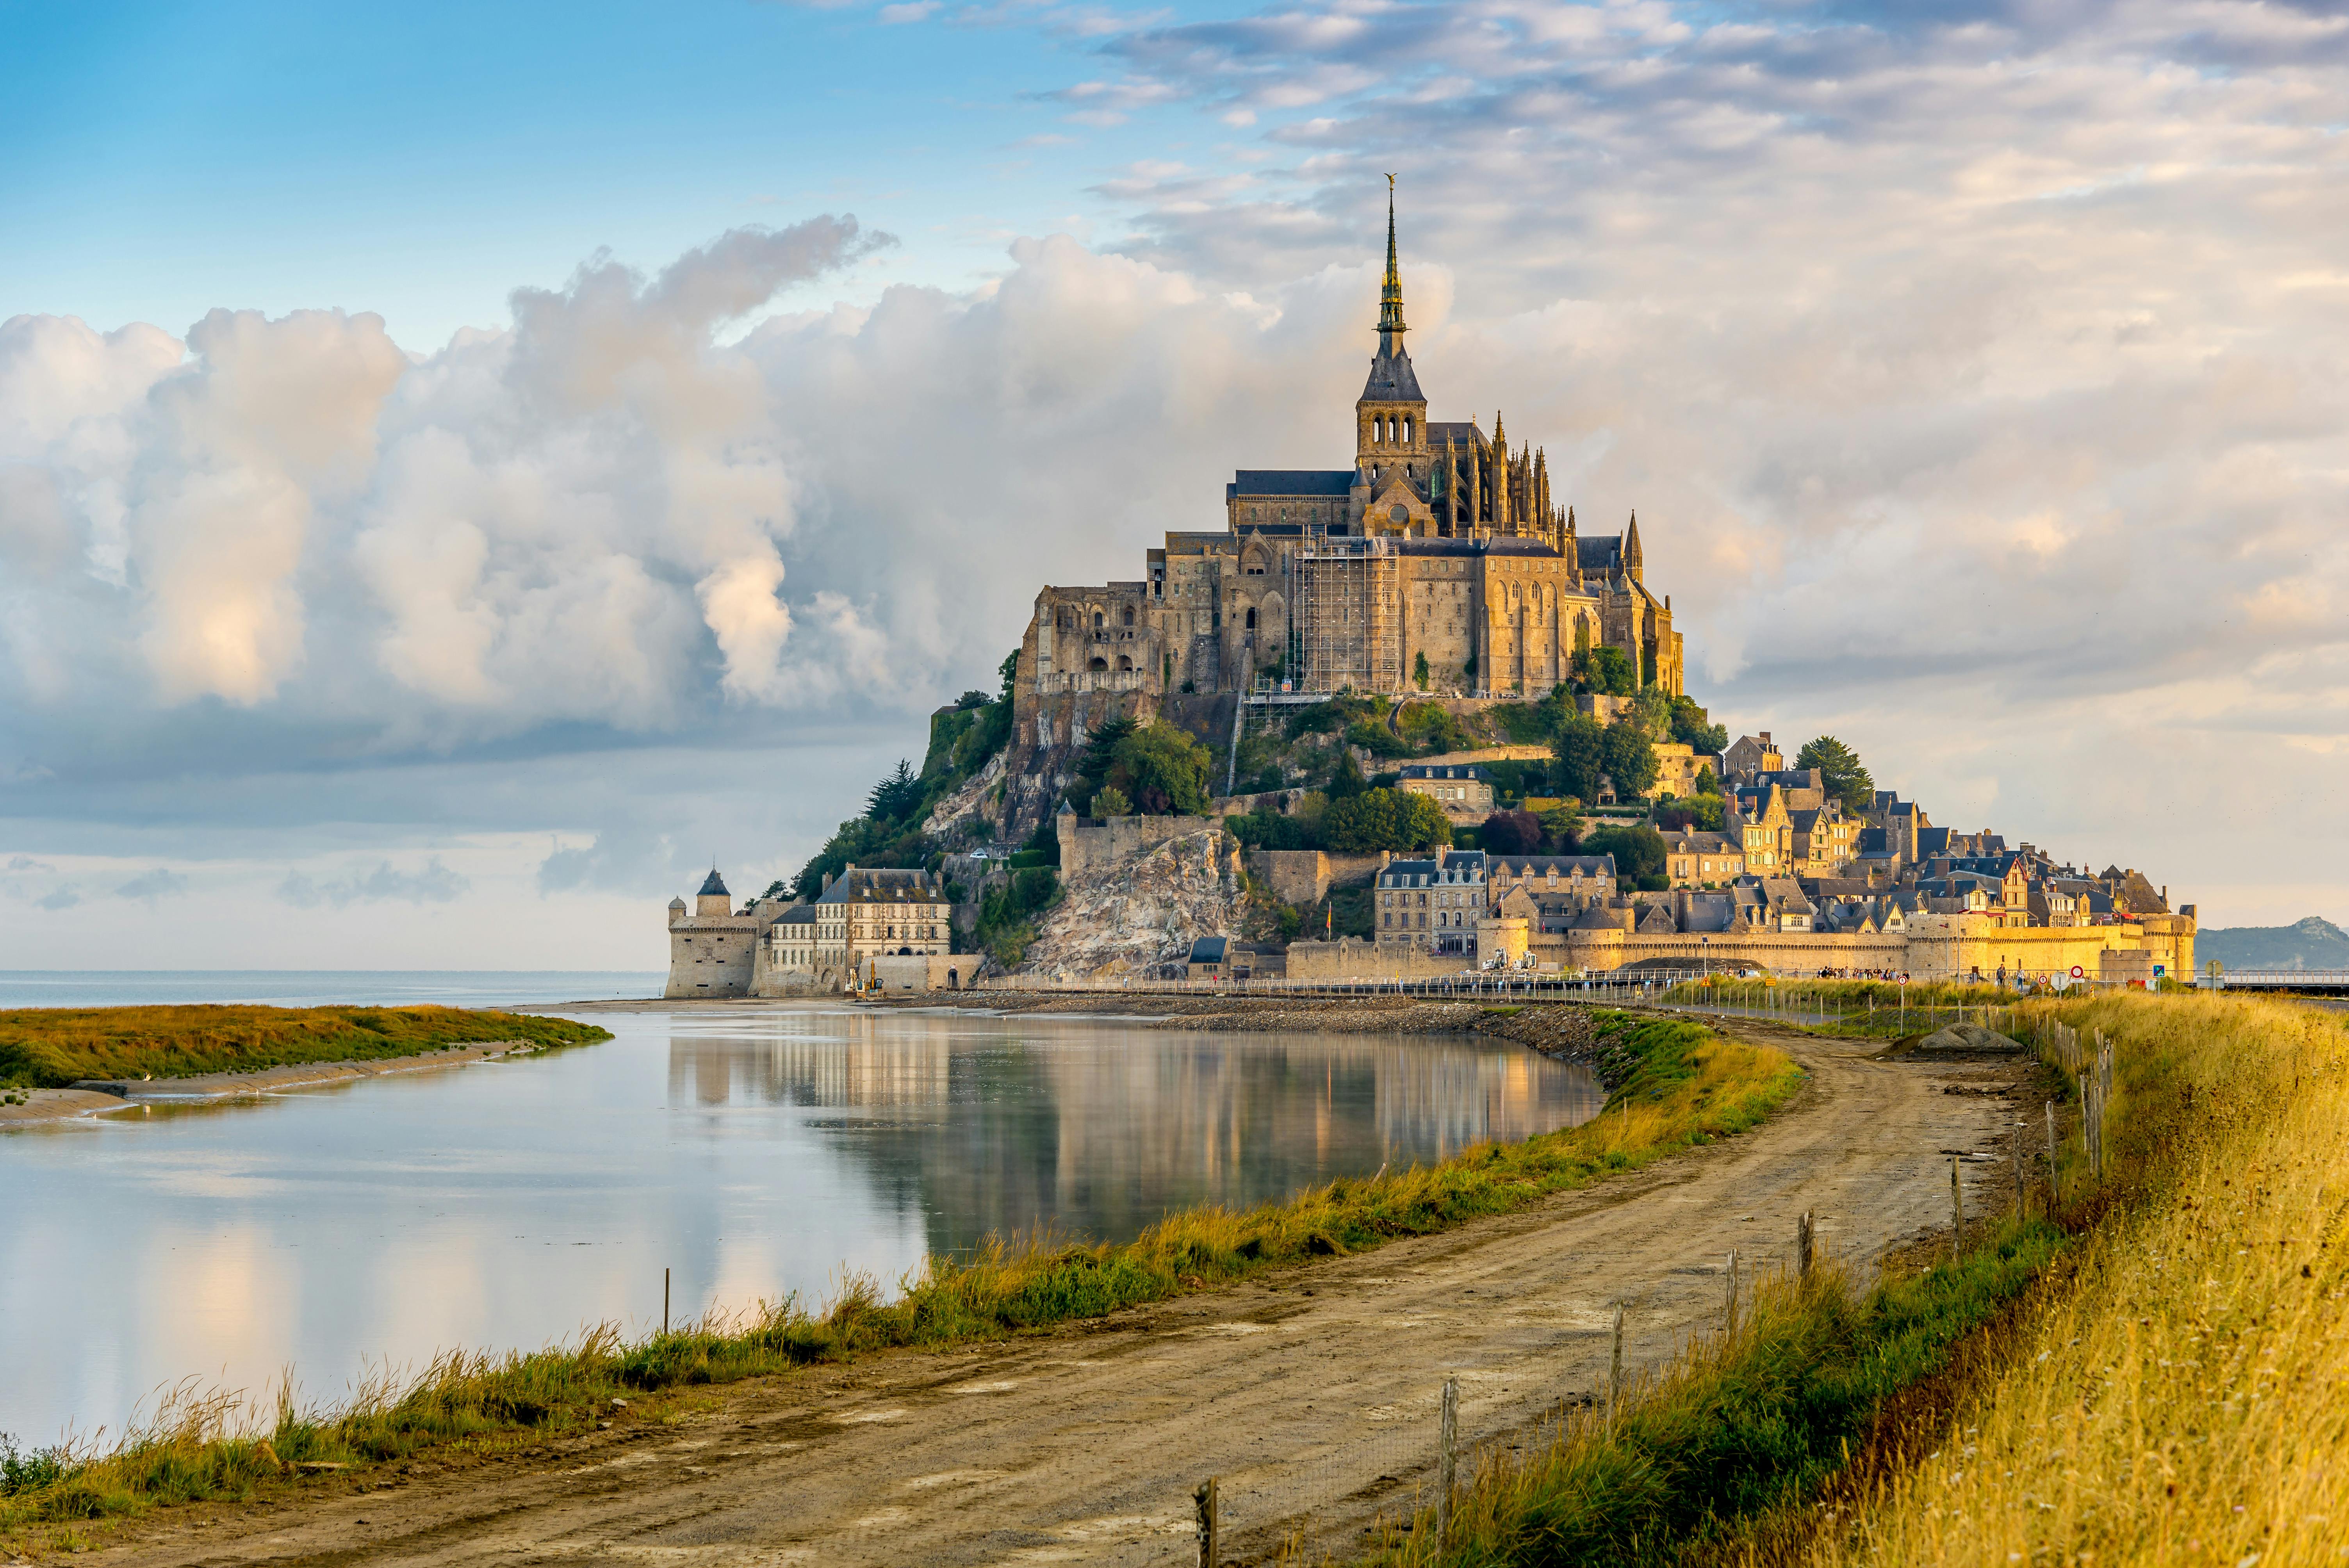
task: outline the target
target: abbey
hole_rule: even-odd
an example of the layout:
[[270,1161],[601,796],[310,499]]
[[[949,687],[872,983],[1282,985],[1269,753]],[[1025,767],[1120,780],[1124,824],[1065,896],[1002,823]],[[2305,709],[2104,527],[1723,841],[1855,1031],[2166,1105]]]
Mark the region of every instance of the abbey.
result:
[[1636,515],[1620,535],[1580,538],[1573,509],[1554,503],[1545,453],[1523,445],[1512,449],[1499,414],[1489,437],[1475,420],[1433,422],[1408,351],[1391,189],[1387,253],[1375,353],[1355,414],[1352,466],[1325,470],[1239,469],[1226,490],[1223,530],[1166,534],[1164,548],[1148,551],[1143,580],[1041,591],[1022,646],[1019,679],[1023,693],[1403,693],[1481,696],[1542,696],[1570,674],[1577,653],[1602,645],[1621,651],[1640,675],[1674,696],[1682,692],[1682,635],[1673,630],[1670,600],[1647,589]]

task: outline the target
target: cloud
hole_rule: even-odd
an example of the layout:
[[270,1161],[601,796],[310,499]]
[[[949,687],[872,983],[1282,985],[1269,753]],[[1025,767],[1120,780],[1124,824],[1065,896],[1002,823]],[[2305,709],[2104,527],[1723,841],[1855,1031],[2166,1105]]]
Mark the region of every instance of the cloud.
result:
[[72,887],[68,885],[57,887],[32,901],[36,908],[53,912],[69,908],[81,903],[80,894]]
[[9,857],[5,869],[11,873],[19,873],[28,872],[54,872],[56,868],[50,864],[37,861],[27,855],[19,854]]
[[[156,868],[129,880],[115,889],[115,896],[125,899],[147,901],[150,903],[162,898],[182,895],[189,890],[188,878],[164,868]],[[44,907],[62,907],[45,903]]]
[[386,861],[370,871],[321,881],[299,871],[290,872],[276,891],[278,898],[299,908],[311,909],[325,905],[339,910],[355,903],[398,901],[413,903],[448,903],[466,894],[471,887],[470,880],[443,864],[436,855],[415,872],[398,872]]

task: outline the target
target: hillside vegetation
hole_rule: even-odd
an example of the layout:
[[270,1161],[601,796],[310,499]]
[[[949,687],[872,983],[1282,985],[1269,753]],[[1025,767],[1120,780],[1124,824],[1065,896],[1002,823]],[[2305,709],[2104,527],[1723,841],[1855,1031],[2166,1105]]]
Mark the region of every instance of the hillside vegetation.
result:
[[2310,916],[2288,926],[2204,929],[2196,935],[2197,956],[2203,961],[2217,961],[2228,968],[2349,969],[2349,934],[2321,917]]
[[0,1085],[57,1088],[82,1079],[166,1078],[326,1061],[385,1059],[460,1044],[515,1041],[548,1047],[612,1039],[604,1028],[564,1019],[438,1006],[392,1008],[335,1006],[292,1009],[250,1005],[0,1010]]

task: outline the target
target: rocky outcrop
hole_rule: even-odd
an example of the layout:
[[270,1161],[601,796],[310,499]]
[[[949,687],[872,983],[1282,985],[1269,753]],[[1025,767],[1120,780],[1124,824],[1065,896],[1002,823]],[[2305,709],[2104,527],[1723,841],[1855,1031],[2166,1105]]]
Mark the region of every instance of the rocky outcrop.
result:
[[1195,938],[1235,932],[1242,918],[1246,899],[1235,843],[1219,827],[1180,834],[1127,860],[1072,876],[1066,884],[1063,898],[1041,917],[1037,938],[1015,973],[1051,979],[1076,979],[1157,973],[1178,974]]
[[1005,775],[1005,754],[999,752],[974,776],[936,803],[923,822],[923,834],[937,842],[956,842],[971,834],[957,832],[957,825],[992,818],[997,814],[988,810]]

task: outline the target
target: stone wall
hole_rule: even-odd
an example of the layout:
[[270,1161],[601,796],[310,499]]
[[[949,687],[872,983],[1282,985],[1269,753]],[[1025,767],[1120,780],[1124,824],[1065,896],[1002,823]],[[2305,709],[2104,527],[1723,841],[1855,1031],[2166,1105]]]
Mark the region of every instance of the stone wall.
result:
[[1061,875],[1066,881],[1109,870],[1173,839],[1204,831],[1223,832],[1218,819],[1182,816],[1136,816],[1095,820],[1063,813],[1056,819],[1061,853]]
[[1349,937],[1331,942],[1291,942],[1287,952],[1287,979],[1307,981],[1329,981],[1356,979],[1434,979],[1455,975],[1475,965],[1462,954],[1431,954],[1415,947],[1391,946],[1382,950],[1377,944]]
[[669,998],[740,996],[751,994],[753,958],[763,923],[752,916],[687,916],[670,921],[671,964],[663,996]]
[[1301,906],[1318,903],[1334,888],[1368,887],[1390,857],[1381,854],[1333,853],[1320,850],[1299,851],[1254,850],[1247,854],[1248,868],[1280,903]]

